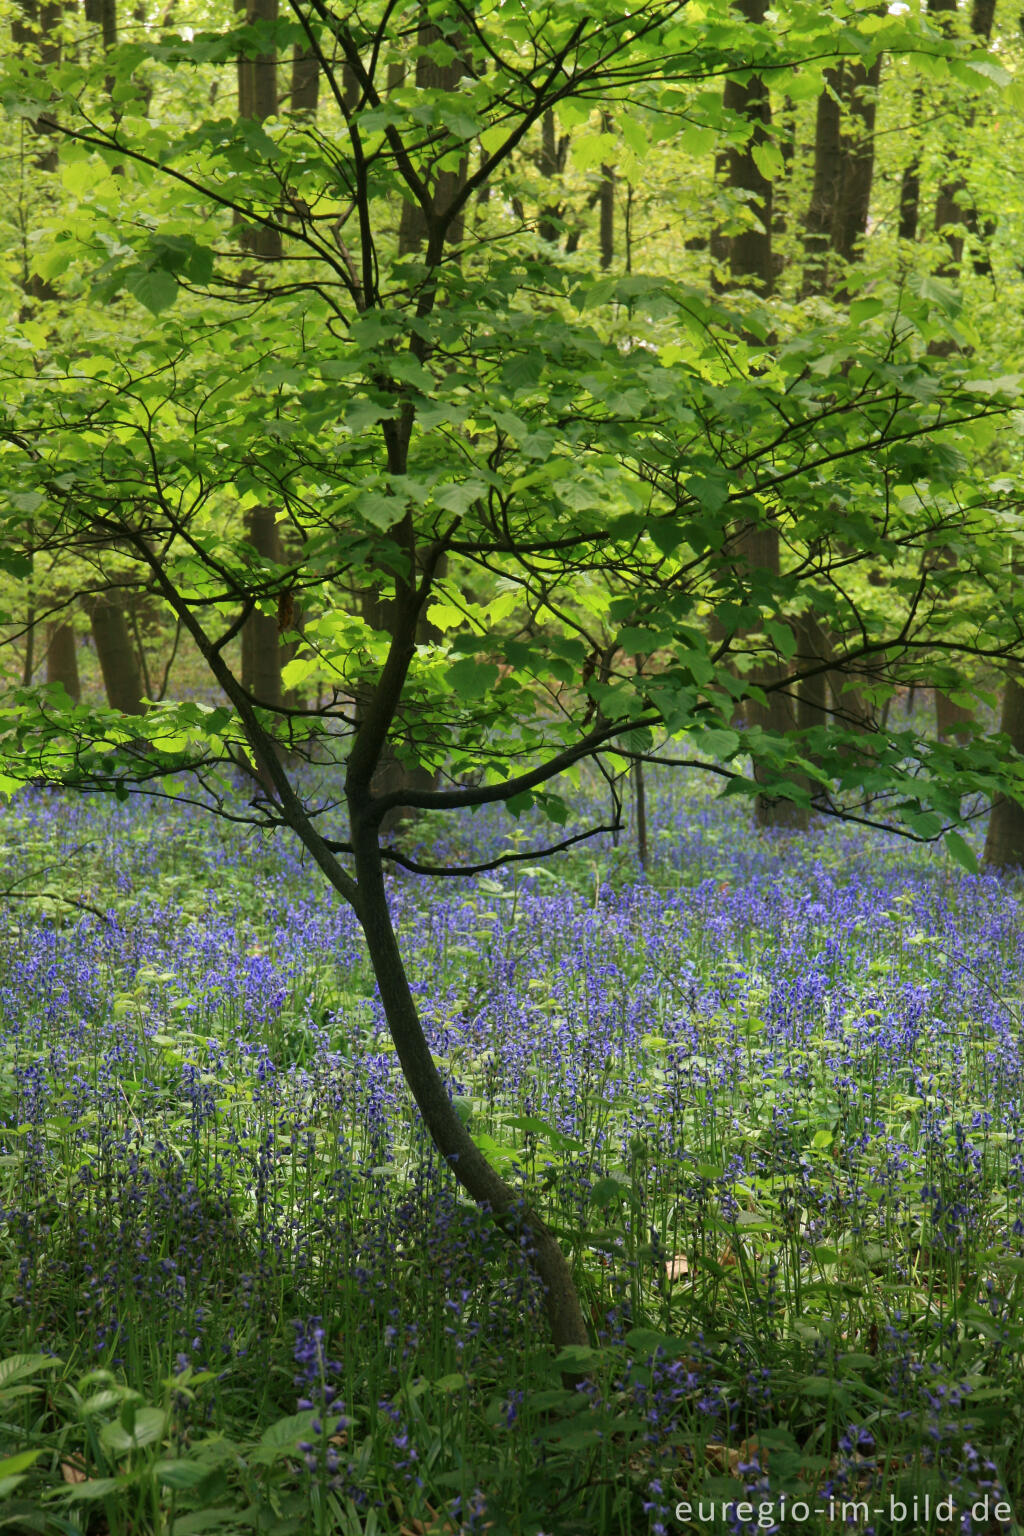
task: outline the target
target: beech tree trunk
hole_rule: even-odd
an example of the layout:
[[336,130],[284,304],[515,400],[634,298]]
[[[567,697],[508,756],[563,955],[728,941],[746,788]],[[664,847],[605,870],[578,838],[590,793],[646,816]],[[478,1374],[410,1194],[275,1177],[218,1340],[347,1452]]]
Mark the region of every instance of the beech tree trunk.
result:
[[[747,194],[744,201],[755,217],[757,224],[749,224],[727,239],[727,258],[731,282],[755,287],[768,296],[775,285],[772,249],[773,187],[755,161],[753,151],[768,141],[771,122],[770,89],[761,77],[752,74],[744,83],[728,79],[723,90],[723,105],[727,111],[747,120],[751,126],[750,136],[743,146],[730,146],[724,158],[724,168],[727,185],[733,191]],[[735,7],[752,25],[763,22],[768,6],[766,0],[739,0]]]
[[804,218],[804,266],[802,296],[826,294],[830,289],[829,255],[833,248],[833,237],[842,181],[843,148],[841,132],[840,69],[833,68],[825,71],[823,89],[818,98],[816,117],[813,182],[809,205]]
[[[277,114],[279,107],[276,52],[272,51],[252,57],[239,56],[237,62],[238,110],[240,118],[261,121]],[[273,263],[281,259],[283,252],[280,231],[261,224],[245,225],[241,228],[241,244],[263,262]],[[236,0],[236,10],[244,12],[246,23],[259,21],[276,22],[279,14],[279,0]]]
[[940,740],[947,740],[956,737],[962,740],[967,738],[963,728],[974,720],[972,712],[968,707],[955,703],[943,689],[935,689],[936,732]]
[[[272,708],[280,706],[283,701],[281,672],[282,660],[277,614],[265,614],[255,611],[246,619],[242,633],[242,684],[259,704]],[[283,550],[273,507],[261,506],[246,514],[247,539],[260,556],[276,563],[283,563]]]
[[[775,278],[773,254],[773,187],[754,160],[754,151],[768,140],[771,123],[770,94],[765,80],[753,74],[743,83],[727,79],[723,92],[723,106],[751,124],[751,133],[743,146],[730,146],[721,163],[729,189],[746,194],[744,200],[755,219],[734,235],[713,239],[712,250],[719,262],[724,258],[728,268],[728,286],[749,286],[767,296],[773,291]],[[795,701],[780,689],[788,669],[781,663],[767,663],[751,675],[751,680],[767,690],[767,702],[764,706],[748,700],[743,710],[750,722],[772,732],[784,732],[797,726]],[[777,578],[780,570],[779,536],[774,526],[742,528],[732,543],[737,570],[765,569]],[[755,812],[758,825],[776,828],[805,827],[808,813],[794,802],[765,794],[756,797]],[[768,0],[739,0],[735,7],[752,25],[763,22]],[[764,766],[755,766],[755,778],[766,787],[781,776]]]
[[[1024,868],[1024,807],[1015,800],[998,794],[992,804],[983,857],[984,865],[996,869]],[[1007,735],[1016,751],[1024,755],[1024,685],[1012,674],[1007,677],[1002,702],[1000,729]]]
[[46,683],[61,683],[71,699],[77,703],[81,697],[81,689],[77,658],[77,649],[75,633],[72,625],[67,622],[53,622],[48,626],[46,660]]
[[[942,178],[937,193],[934,214],[934,230],[944,236],[948,257],[938,266],[939,275],[955,280],[959,275],[963,258],[966,231],[980,232],[978,213],[970,198],[967,182],[962,169],[962,158],[956,150],[958,131],[954,126],[947,174]],[[973,0],[970,21],[971,30],[979,44],[990,41],[995,11],[995,0]],[[957,11],[957,0],[931,0],[929,12],[936,15],[943,30],[950,31]],[[969,129],[974,120],[975,108],[971,103],[966,109],[964,128]],[[982,268],[988,263],[983,259]]]
[[[458,51],[458,38],[450,35],[445,40],[456,49],[456,54],[449,64],[439,64],[428,57],[418,56],[416,63],[416,84],[418,88],[454,92],[466,72],[466,66]],[[463,156],[456,168],[436,168],[430,181],[430,201],[434,211],[442,214],[449,209],[464,186],[468,171],[468,157]],[[420,249],[427,236],[426,213],[419,203],[403,200],[399,231],[399,254],[410,254]],[[418,27],[418,46],[423,49],[440,40],[441,32],[424,16]],[[447,244],[458,246],[463,239],[464,220],[461,214],[450,226],[447,238]]]
[[614,220],[615,198],[615,172],[610,166],[602,166],[602,177],[599,192],[600,267],[604,270],[610,269],[614,260]]
[[846,262],[853,261],[867,232],[875,159],[874,131],[877,112],[877,96],[881,75],[881,56],[869,66],[847,61],[843,67],[843,96],[847,109],[842,146],[842,172],[833,233],[833,245],[838,255]]
[[[859,259],[868,223],[875,154],[874,131],[881,66],[880,57],[870,66],[847,61],[827,71],[817,106],[812,192],[804,221],[804,266],[801,296],[829,295],[841,302],[846,297],[842,274],[847,267]],[[802,728],[821,723],[828,715],[828,691],[831,683],[834,707],[858,719],[867,719],[868,712],[855,687],[845,683],[841,671],[816,672],[800,684],[798,716]],[[798,627],[798,666],[820,666],[833,652],[833,641],[827,632],[809,612]]]
[[125,615],[123,604],[111,593],[102,593],[89,599],[86,605],[109,706],[129,715],[144,714],[142,674]]
[[[62,57],[61,28],[63,17],[62,5],[51,0],[41,5],[35,0],[20,0],[11,22],[11,37],[14,48],[20,53],[34,51],[43,65],[56,69]],[[32,158],[33,171],[48,175],[56,172],[58,160],[58,139],[54,128],[43,116],[31,122],[31,129],[37,138]],[[31,271],[27,255],[29,247],[27,240],[23,246],[23,268],[17,280],[26,300],[22,307],[22,319],[30,312],[35,301],[56,301],[57,291],[51,282]]]
[[292,113],[315,117],[317,113],[319,94],[319,63],[315,55],[308,49],[300,45],[296,45],[293,57],[289,106]]

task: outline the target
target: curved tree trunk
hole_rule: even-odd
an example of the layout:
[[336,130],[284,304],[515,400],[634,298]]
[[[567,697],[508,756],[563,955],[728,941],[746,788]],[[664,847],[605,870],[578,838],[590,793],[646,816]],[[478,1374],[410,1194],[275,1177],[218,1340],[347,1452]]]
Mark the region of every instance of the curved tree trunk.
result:
[[[1016,801],[1000,794],[993,802],[986,839],[983,858],[986,866],[997,869],[1024,868],[1024,808]],[[1003,697],[1000,727],[1017,751],[1024,754],[1024,686],[1011,674],[1006,681]]]
[[545,1309],[554,1346],[588,1344],[586,1325],[569,1264],[554,1235],[485,1159],[456,1110],[431,1055],[413,999],[389,911],[376,828],[367,821],[365,808],[350,802],[358,893],[356,909],[363,929],[391,1036],[404,1074],[435,1145],[463,1188],[477,1203],[491,1210],[501,1223],[527,1235],[534,1269],[545,1286]]

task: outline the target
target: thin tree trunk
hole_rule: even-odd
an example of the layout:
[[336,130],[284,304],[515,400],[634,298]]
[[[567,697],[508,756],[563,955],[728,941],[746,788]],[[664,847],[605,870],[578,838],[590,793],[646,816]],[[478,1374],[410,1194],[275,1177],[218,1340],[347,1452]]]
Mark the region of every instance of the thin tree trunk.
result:
[[600,263],[601,270],[607,270],[613,265],[615,251],[614,240],[615,180],[614,170],[608,166],[602,166],[602,178],[599,191]]
[[30,606],[27,616],[25,632],[25,652],[22,673],[22,685],[28,688],[31,684],[35,668],[35,648],[36,624],[33,610]]
[[552,1232],[487,1162],[455,1109],[427,1045],[391,921],[376,830],[367,824],[361,806],[349,802],[358,887],[357,909],[388,1024],[401,1067],[435,1145],[461,1185],[476,1202],[489,1209],[504,1227],[524,1234],[535,1271],[544,1284],[546,1312],[553,1346],[587,1345],[588,1333],[570,1267]]
[[643,763],[637,760],[633,769],[635,798],[637,854],[641,868],[646,871],[648,863],[648,834],[646,788]]
[[[554,189],[557,185],[557,179],[564,170],[568,146],[568,138],[564,136],[560,140],[557,134],[557,125],[554,112],[550,110],[544,113],[541,122],[541,145],[538,167],[543,178]],[[544,204],[541,209],[537,229],[538,236],[546,242],[553,243],[558,240],[562,227],[563,208],[560,203],[552,201]]]

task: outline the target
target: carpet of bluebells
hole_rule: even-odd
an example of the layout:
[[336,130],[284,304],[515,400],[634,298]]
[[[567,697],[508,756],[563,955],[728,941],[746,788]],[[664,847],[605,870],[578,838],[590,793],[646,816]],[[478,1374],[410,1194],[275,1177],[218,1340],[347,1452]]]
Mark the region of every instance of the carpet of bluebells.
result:
[[[669,777],[651,786],[651,860],[641,872],[629,837],[466,881],[393,877],[393,909],[426,1028],[461,1114],[503,1172],[533,1190],[574,1261],[594,1346],[552,1361],[527,1253],[463,1198],[422,1131],[396,1065],[355,921],[293,845],[169,804],[27,796],[2,813],[0,840],[13,891],[0,916],[0,1530],[77,1533],[340,1532],[347,1536],[639,1536],[688,1530],[1009,1532],[1024,1515],[1024,1100],[1021,1064],[1024,951],[1019,883],[955,870],[942,854],[831,823],[801,835],[754,832],[747,809]],[[504,815],[485,813],[415,832],[435,857],[474,858],[529,842],[534,832]]]

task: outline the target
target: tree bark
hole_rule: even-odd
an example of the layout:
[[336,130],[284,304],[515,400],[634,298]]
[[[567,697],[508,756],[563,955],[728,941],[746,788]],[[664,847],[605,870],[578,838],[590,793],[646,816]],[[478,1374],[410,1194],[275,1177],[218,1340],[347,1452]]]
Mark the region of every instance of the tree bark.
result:
[[877,113],[877,96],[881,75],[881,56],[869,66],[847,62],[843,68],[844,98],[848,107],[847,126],[843,136],[842,175],[833,235],[833,245],[838,255],[847,263],[853,261],[867,232],[875,159],[874,131]]
[[[428,57],[418,56],[416,63],[416,86],[422,90],[454,92],[466,71],[465,61],[458,54],[458,37],[450,36],[446,39],[456,50],[456,55],[448,64],[440,64]],[[450,208],[461,191],[468,173],[468,157],[463,156],[456,168],[435,169],[430,180],[431,216],[442,216]],[[417,202],[404,200],[402,206],[399,230],[399,254],[411,254],[419,250],[427,239],[427,213]],[[441,31],[425,18],[418,27],[418,44],[421,49],[426,49],[441,39]],[[461,213],[450,226],[446,243],[455,246],[461,245],[464,229],[464,220]]]
[[125,616],[123,604],[110,592],[91,597],[87,602],[92,634],[101,668],[107,699],[111,708],[130,715],[144,714],[142,675]]
[[973,722],[973,715],[970,709],[955,703],[943,689],[935,689],[936,728],[937,735],[940,740],[948,740],[955,737],[961,740],[968,739],[963,727]]
[[314,118],[318,111],[320,73],[318,58],[308,49],[296,44],[293,57],[289,106],[292,113]]
[[[947,174],[942,179],[937,193],[934,214],[934,230],[945,237],[947,256],[938,266],[939,275],[955,280],[959,277],[967,231],[979,232],[978,214],[970,198],[966,179],[958,164],[964,163],[953,149]],[[995,13],[995,0],[975,0],[971,11],[970,24],[973,35],[979,43],[987,43],[990,39]],[[943,31],[951,31],[957,11],[957,0],[931,0],[929,11],[937,16]],[[975,109],[972,103],[966,109],[964,128],[969,128],[974,121]],[[991,233],[991,223],[985,227]]]
[[[277,114],[279,108],[277,59],[276,52],[272,51],[251,57],[239,56],[237,61],[238,103],[239,116],[243,119],[253,118],[261,122]],[[250,251],[262,261],[272,263],[282,259],[283,249],[280,231],[261,224],[243,224],[240,237],[243,248]],[[279,14],[279,0],[236,0],[236,9],[244,12],[246,23],[251,24],[259,21],[276,22]]]
[[[732,284],[750,284],[766,295],[772,294],[775,276],[772,254],[773,187],[755,162],[753,151],[768,141],[771,122],[770,94],[766,81],[752,74],[744,83],[728,79],[723,90],[723,104],[727,112],[746,120],[751,126],[750,136],[742,146],[730,146],[724,158],[724,170],[729,189],[746,194],[746,206],[755,214],[756,226],[747,225],[727,240],[729,273]],[[738,0],[735,7],[750,24],[762,24],[768,7],[767,0]]]
[[607,270],[612,266],[614,259],[614,233],[615,179],[614,170],[608,166],[602,166],[602,176],[599,193],[600,266],[602,270]]
[[842,179],[842,148],[840,90],[840,69],[825,70],[823,89],[818,98],[816,116],[813,182],[809,205],[804,220],[804,272],[801,292],[804,297],[828,293],[830,286],[829,259]]
[[75,633],[72,624],[61,621],[51,623],[48,627],[48,636],[46,656],[46,683],[51,684],[60,683],[74,703],[79,703],[81,696],[81,689],[77,658],[77,649]]
[[[775,275],[772,244],[773,188],[754,160],[754,150],[768,140],[771,123],[770,93],[764,79],[752,74],[744,83],[727,79],[723,92],[723,107],[750,123],[751,132],[743,145],[729,147],[723,162],[728,188],[746,194],[745,203],[754,213],[757,224],[727,238],[713,241],[713,252],[724,251],[728,262],[729,286],[751,286],[767,297],[773,292]],[[775,734],[796,728],[794,700],[780,690],[787,668],[770,662],[751,674],[751,681],[766,689],[767,699],[765,706],[749,700],[743,709],[750,723]],[[779,536],[774,526],[742,528],[733,543],[737,571],[763,569],[778,577],[780,570]],[[776,828],[806,826],[807,812],[793,802],[763,793],[756,798],[755,812],[758,825]],[[761,24],[767,11],[767,0],[739,0],[735,8],[752,24]],[[768,787],[779,776],[766,765],[754,765],[754,779]]]
[[826,72],[824,88],[817,102],[813,189],[804,222],[805,263],[802,295],[827,294],[835,286],[828,259],[833,253],[845,264],[855,260],[867,230],[874,171],[874,136],[881,58],[869,66],[847,62]]
[[[555,113],[550,110],[544,113],[541,122],[541,146],[538,163],[541,176],[550,184],[551,190],[557,187],[557,179],[565,169],[569,141],[567,136],[558,137]],[[555,243],[561,234],[564,209],[560,202],[551,201],[542,206],[537,227],[538,238],[548,243]]]
[[[996,795],[992,805],[983,856],[984,865],[994,869],[1024,868],[1024,808],[1015,800],[1003,795]],[[1000,728],[1007,736],[1017,752],[1024,754],[1024,687],[1014,674],[1007,676],[1002,702]]]
[[[283,701],[281,672],[282,659],[277,615],[255,611],[246,619],[242,633],[242,684],[260,705],[271,708],[279,707]],[[283,550],[273,508],[262,506],[254,509],[246,515],[247,538],[254,549],[264,559],[279,564],[283,562]]]
[[544,1284],[546,1313],[553,1346],[588,1344],[587,1329],[569,1264],[552,1232],[485,1159],[456,1110],[431,1055],[408,982],[388,906],[376,829],[367,821],[366,806],[350,794],[350,813],[358,888],[357,909],[391,1035],[404,1074],[435,1145],[461,1185],[476,1202],[492,1212],[502,1226],[526,1237],[535,1271]]

